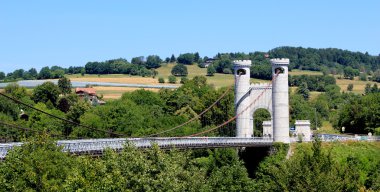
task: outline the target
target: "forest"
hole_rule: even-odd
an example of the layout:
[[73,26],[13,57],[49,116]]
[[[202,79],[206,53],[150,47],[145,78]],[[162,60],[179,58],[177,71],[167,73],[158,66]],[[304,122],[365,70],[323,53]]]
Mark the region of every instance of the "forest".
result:
[[83,66],[72,66],[68,68],[58,67],[60,66],[44,67],[38,72],[34,67],[28,70],[18,69],[10,73],[6,73],[0,71],[0,80],[11,81],[23,79],[41,79],[60,78],[67,74],[126,74],[144,76],[156,76],[158,71],[154,70],[158,68],[164,63],[176,63],[187,65],[198,64],[200,67],[205,62],[210,59],[214,60],[210,70],[220,73],[231,74],[233,69],[232,60],[251,59],[253,63],[251,69],[252,73],[250,77],[262,79],[271,79],[271,67],[268,58],[290,58],[289,70],[297,69],[304,70],[320,71],[324,74],[340,75],[340,77],[351,79],[357,76],[374,81],[380,82],[380,55],[376,56],[369,55],[368,53],[355,52],[333,48],[320,49],[297,47],[276,47],[275,48],[266,52],[259,51],[247,53],[219,53],[212,57],[205,56],[202,58],[198,52],[181,54],[177,57],[172,55],[163,59],[156,55],[133,57],[130,63],[128,60],[121,58],[104,61],[96,61],[88,62]]

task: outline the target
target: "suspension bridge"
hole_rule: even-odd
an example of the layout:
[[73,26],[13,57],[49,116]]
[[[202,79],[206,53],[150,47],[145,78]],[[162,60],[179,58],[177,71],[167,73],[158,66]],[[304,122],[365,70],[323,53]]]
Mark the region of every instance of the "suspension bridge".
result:
[[[231,90],[232,86],[227,89],[215,102],[203,111],[186,122],[164,131],[139,138],[120,138],[86,139],[58,140],[57,145],[62,147],[62,151],[78,154],[101,154],[105,149],[109,148],[117,151],[122,150],[125,145],[133,145],[138,148],[149,148],[155,145],[163,149],[168,148],[188,149],[201,148],[240,147],[259,147],[270,146],[275,142],[281,142],[286,143],[295,142],[296,140],[289,137],[289,110],[288,87],[288,69],[289,59],[271,59],[272,67],[272,82],[265,84],[250,84],[250,72],[251,60],[240,60],[234,61],[235,91],[235,116],[216,126],[195,134],[190,135],[183,137],[158,137],[163,134],[178,129],[191,122],[198,119],[220,101]],[[253,112],[259,108],[266,108],[271,114],[272,120],[271,135],[264,137],[253,137]],[[53,115],[33,107],[7,95],[0,93],[0,95],[9,99],[17,103],[36,110],[42,113],[69,123],[75,124],[94,131],[99,131],[109,133],[118,137],[124,137],[122,133],[110,132],[87,126],[59,117]],[[236,120],[236,137],[203,137],[200,136],[219,129]],[[23,145],[23,142],[11,142],[7,143],[0,143],[0,158],[5,158],[8,151],[15,147]],[[36,131],[2,122],[3,126],[31,131]]]

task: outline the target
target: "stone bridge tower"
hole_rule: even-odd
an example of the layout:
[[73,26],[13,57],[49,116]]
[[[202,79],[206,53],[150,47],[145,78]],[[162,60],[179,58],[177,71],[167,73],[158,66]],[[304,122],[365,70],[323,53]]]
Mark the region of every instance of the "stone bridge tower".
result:
[[[251,117],[258,108],[266,108],[271,114],[272,118],[273,134],[272,133],[275,142],[280,142],[289,143],[289,109],[288,86],[288,69],[289,59],[271,59],[272,69],[272,75],[275,79],[272,84],[272,86],[263,84],[250,84],[250,72],[251,60],[234,60],[235,92],[235,106],[236,114],[240,114],[236,120],[236,137],[253,137],[253,118]],[[257,97],[261,95],[260,99]],[[264,103],[268,103],[265,106]]]
[[272,102],[273,118],[272,116],[273,122],[273,131],[274,141],[277,142],[290,143],[289,132],[289,102],[288,89],[289,91],[288,84],[288,71],[289,59],[284,58],[282,59],[271,59],[270,61],[272,65],[272,76],[275,77],[272,86]]
[[240,114],[236,120],[236,137],[251,137],[253,134],[253,130],[250,126],[250,111],[245,109],[250,103],[249,95],[250,85],[250,74],[251,60],[235,60],[234,63],[235,86],[235,108],[236,114]]

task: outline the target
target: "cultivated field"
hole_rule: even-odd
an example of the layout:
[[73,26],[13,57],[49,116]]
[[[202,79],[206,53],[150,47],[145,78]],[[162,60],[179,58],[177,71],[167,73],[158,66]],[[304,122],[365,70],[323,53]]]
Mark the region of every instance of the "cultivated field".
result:
[[[344,79],[338,79],[339,75],[335,75],[337,85],[341,88],[341,91],[343,91],[347,92],[347,88],[348,84],[354,84],[352,92],[355,93],[360,94],[364,93],[365,87],[367,83],[373,84],[376,82],[367,81],[363,81],[359,80],[359,77],[355,77],[354,80]],[[322,72],[312,71],[294,70],[288,73],[291,75],[322,75]]]
[[[66,76],[73,81],[77,81],[84,82],[86,81],[97,82],[128,83],[133,84],[159,85],[158,80],[159,76],[165,78],[165,82],[168,82],[168,76],[171,75],[171,71],[175,63],[170,63],[168,64],[163,64],[161,67],[157,69],[158,73],[157,78],[147,77],[133,76],[121,74],[93,75],[89,75],[81,76],[80,74],[68,75]],[[111,99],[119,98],[122,94],[122,93],[135,90],[140,88],[112,87],[94,87],[97,89],[97,93],[104,95],[104,98]],[[229,86],[234,84],[234,76],[230,74],[223,74],[215,73],[215,76],[206,76],[208,83],[213,85],[217,88]],[[361,81],[356,78],[353,80],[341,79],[337,79],[337,85],[340,86],[342,91],[347,91],[348,84],[352,83],[354,86],[352,92],[360,94],[364,93],[364,88],[367,83],[374,83],[367,81]],[[195,63],[192,65],[186,65],[188,70],[188,74],[187,78],[191,79],[196,76],[201,75],[205,76],[207,73],[207,69],[198,67]],[[322,72],[315,71],[299,70],[293,70],[288,73],[291,75],[322,75]],[[255,79],[251,79],[251,83],[257,83],[270,82],[266,80]],[[321,93],[317,92],[311,92],[310,95],[311,99],[315,98]],[[177,76],[177,84],[179,84],[181,78]],[[147,90],[158,91],[158,89],[149,89]],[[295,91],[295,87],[290,90]],[[165,83],[166,85],[170,85],[169,83]]]
[[[127,92],[131,92],[142,88],[123,87],[109,87],[97,86],[93,88],[96,90],[96,91],[98,95],[103,95],[103,97],[105,100],[110,99],[117,99],[121,97],[123,93]],[[159,90],[160,89],[148,88],[144,88],[144,90],[150,90],[148,91],[158,92]]]
[[[168,82],[168,76],[171,75],[171,70],[175,64],[171,63],[169,64],[165,64],[156,70],[159,72],[156,78],[149,77],[129,76],[131,75],[117,74],[95,75],[91,75],[87,74],[83,76],[79,74],[67,75],[68,78],[72,81],[87,82],[85,81],[94,82],[101,82],[124,83],[136,84],[155,85],[163,85],[158,82],[158,78],[162,76],[165,80],[165,82]],[[97,90],[97,94],[103,94],[105,99],[114,99],[119,98],[124,92],[133,91],[140,88],[114,87],[93,87]],[[206,76],[208,83],[213,85],[218,88],[234,85],[234,76],[231,74],[223,74],[215,73],[215,76]],[[187,77],[190,79],[196,76],[201,75],[205,76],[208,69],[199,67],[195,64],[191,65],[186,65],[189,73]],[[269,81],[257,79],[251,79],[251,83],[256,83],[267,82]],[[181,77],[177,77],[177,84],[179,84]],[[145,89],[147,90],[158,91],[158,89]],[[166,85],[170,85],[169,83],[165,83]]]
[[301,70],[297,69],[294,69],[291,71],[289,71],[289,74],[292,75],[323,75],[323,73],[318,71]]
[[341,90],[347,92],[347,88],[348,84],[353,84],[353,88],[352,92],[360,94],[364,93],[365,87],[367,83],[373,84],[376,82],[366,81],[360,81],[357,76],[354,80],[344,79],[336,79],[337,85],[340,86]]

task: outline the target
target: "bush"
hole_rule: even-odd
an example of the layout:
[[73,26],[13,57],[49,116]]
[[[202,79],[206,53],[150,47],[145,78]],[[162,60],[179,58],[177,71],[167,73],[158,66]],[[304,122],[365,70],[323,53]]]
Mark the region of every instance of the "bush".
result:
[[380,127],[376,128],[374,130],[374,135],[379,136],[380,136]]
[[207,69],[207,75],[210,76],[214,76],[214,74],[216,71],[216,70],[212,64],[210,64]]
[[359,77],[360,80],[363,81],[367,81],[367,75],[365,73],[361,73]]
[[232,74],[232,73],[231,69],[227,68],[224,68],[223,71],[224,74]]
[[159,83],[165,83],[165,81],[163,77],[159,77],[158,80]]
[[176,82],[176,77],[172,75],[171,74],[168,78],[169,83],[175,84]]
[[182,77],[180,81],[181,84],[185,84],[188,80],[188,78],[186,77]]
[[347,91],[352,91],[354,86],[353,84],[348,84],[347,89]]

